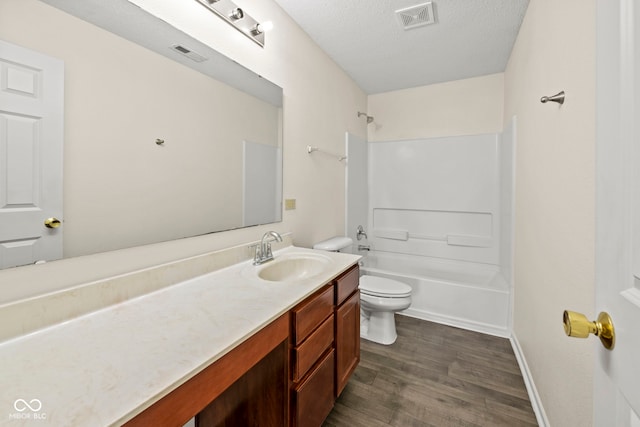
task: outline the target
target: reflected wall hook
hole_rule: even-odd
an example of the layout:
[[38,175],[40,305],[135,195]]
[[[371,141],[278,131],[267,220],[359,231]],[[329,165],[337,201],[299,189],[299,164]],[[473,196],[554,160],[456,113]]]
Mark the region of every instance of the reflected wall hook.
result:
[[565,93],[566,92],[562,91],[552,96],[545,96],[541,97],[540,102],[542,103],[546,103],[550,101],[555,102],[562,105],[564,103],[565,97]]
[[369,124],[373,122],[374,118],[373,116],[370,116],[363,112],[359,112],[358,110],[357,115],[358,117],[365,116],[367,124]]

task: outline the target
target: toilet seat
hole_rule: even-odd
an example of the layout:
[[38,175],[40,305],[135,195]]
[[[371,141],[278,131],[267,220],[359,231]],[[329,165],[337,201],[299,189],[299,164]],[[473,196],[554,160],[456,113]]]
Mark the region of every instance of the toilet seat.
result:
[[404,283],[391,279],[367,275],[360,276],[359,288],[362,294],[385,298],[403,298],[410,297],[412,289],[410,286]]

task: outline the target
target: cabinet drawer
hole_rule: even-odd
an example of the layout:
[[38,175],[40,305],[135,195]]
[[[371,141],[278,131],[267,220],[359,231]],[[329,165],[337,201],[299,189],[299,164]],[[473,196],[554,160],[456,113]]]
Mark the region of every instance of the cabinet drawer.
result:
[[359,268],[357,264],[350,270],[345,273],[340,277],[336,281],[336,306],[338,306],[358,288],[359,282]]
[[293,336],[292,338],[294,345],[298,345],[317,327],[328,317],[333,313],[333,307],[334,291],[333,286],[328,286],[325,290],[315,297],[309,299],[292,310],[293,330]]
[[293,362],[292,379],[296,382],[300,380],[315,363],[329,346],[332,344],[334,337],[334,316],[331,316],[318,328],[298,347],[293,350]]
[[332,408],[334,403],[334,352],[332,349],[318,366],[313,370],[308,379],[293,391],[294,407],[293,415],[294,415],[293,425],[300,427],[320,427]]

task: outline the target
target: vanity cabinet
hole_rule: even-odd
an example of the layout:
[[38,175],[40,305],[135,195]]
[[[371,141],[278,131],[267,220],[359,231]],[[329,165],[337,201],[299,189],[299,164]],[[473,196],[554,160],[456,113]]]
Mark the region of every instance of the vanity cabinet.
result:
[[355,265],[347,271],[301,303],[292,310],[291,345],[291,403],[291,426],[308,427],[320,426],[333,407],[336,398],[341,393],[360,360],[360,304],[358,287],[359,281],[359,267]]
[[196,426],[201,427],[250,425],[271,426],[283,426],[287,424],[288,386],[288,367],[289,315],[287,312],[196,375],[126,423],[126,427],[145,427],[152,426],[183,425],[196,414]]
[[320,426],[334,405],[334,392],[335,352],[333,348],[334,338],[334,288],[333,283],[325,286],[294,308],[291,312],[291,400],[291,425],[303,427]]
[[335,379],[335,397],[339,396],[360,360],[360,301],[358,288],[359,280],[359,267],[356,265],[335,280],[335,344],[336,356]]
[[127,427],[158,425],[182,425],[195,415],[197,427],[213,427],[246,425],[320,427],[333,407],[336,397],[340,394],[359,361],[360,345],[359,329],[360,307],[358,287],[359,271],[356,264],[334,280],[328,283],[225,355],[126,423]]

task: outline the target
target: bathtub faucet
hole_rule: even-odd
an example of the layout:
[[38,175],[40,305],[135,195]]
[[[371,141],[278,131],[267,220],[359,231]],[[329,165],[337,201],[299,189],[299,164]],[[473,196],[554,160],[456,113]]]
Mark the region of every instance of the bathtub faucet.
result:
[[368,245],[358,245],[358,251],[370,251],[370,246]]
[[368,239],[368,237],[362,225],[359,225],[357,228],[357,232],[356,237],[358,241],[362,239],[362,237],[363,235],[365,239]]

